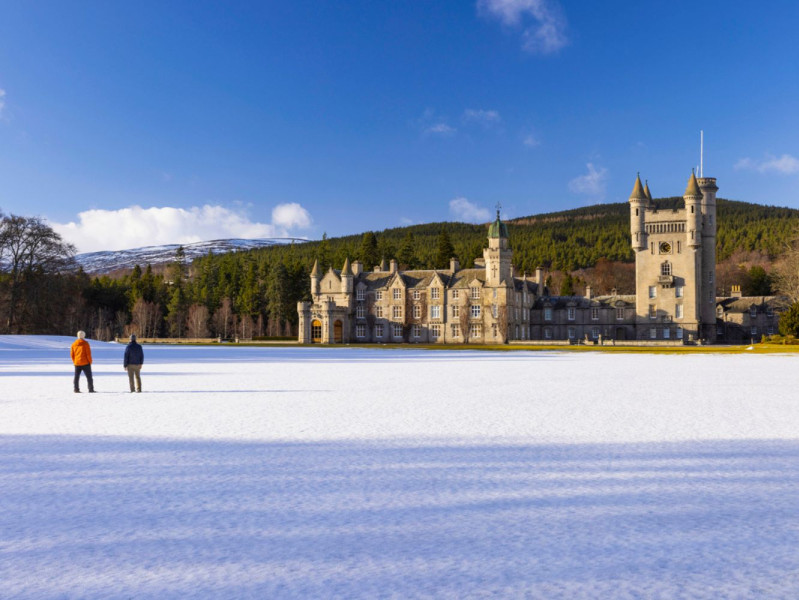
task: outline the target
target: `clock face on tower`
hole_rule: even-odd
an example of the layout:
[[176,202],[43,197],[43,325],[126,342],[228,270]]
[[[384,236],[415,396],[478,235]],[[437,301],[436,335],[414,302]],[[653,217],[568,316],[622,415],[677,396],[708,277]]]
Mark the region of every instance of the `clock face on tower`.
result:
[[661,242],[659,246],[659,250],[660,254],[670,254],[671,252],[671,245],[667,242]]

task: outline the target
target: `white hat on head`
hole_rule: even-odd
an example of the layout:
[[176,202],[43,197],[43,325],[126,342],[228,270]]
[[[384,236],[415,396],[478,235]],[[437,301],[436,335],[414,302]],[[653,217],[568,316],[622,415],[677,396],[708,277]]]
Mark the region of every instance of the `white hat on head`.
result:
[[77,337],[80,339],[84,339],[86,334],[85,333],[83,330],[81,330],[77,332]]

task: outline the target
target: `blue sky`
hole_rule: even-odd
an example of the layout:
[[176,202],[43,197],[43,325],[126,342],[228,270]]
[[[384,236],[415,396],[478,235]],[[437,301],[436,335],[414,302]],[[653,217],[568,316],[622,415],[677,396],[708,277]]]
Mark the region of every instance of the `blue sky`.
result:
[[222,237],[255,237],[284,234],[316,238],[439,220],[487,221],[498,202],[507,218],[627,199],[637,172],[649,180],[654,196],[679,195],[699,157],[699,130],[705,130],[705,175],[718,177],[721,197],[799,208],[799,80],[797,76],[799,4],[792,2],[560,2],[540,0],[489,0],[454,2],[60,2],[6,0],[0,8],[0,210],[44,217],[83,251]]

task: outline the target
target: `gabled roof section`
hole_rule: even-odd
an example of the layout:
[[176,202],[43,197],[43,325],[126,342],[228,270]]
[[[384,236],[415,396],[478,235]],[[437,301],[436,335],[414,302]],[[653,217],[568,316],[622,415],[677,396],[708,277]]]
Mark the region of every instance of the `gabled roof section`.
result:
[[399,282],[400,286],[404,289],[408,287],[402,276],[400,272],[394,272],[391,276],[388,283],[388,287],[394,287],[395,283]]
[[455,273],[450,277],[449,284],[449,288],[466,288],[470,287],[470,282],[476,280],[481,282],[481,286],[485,281],[485,269],[479,268],[473,268],[471,269],[463,269]]

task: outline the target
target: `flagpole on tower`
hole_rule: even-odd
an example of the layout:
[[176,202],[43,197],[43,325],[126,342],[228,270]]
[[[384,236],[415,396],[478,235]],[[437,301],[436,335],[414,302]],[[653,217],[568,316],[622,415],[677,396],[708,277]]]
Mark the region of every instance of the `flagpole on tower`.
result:
[[703,130],[700,130],[700,167],[699,171],[700,175],[700,178],[703,177]]

